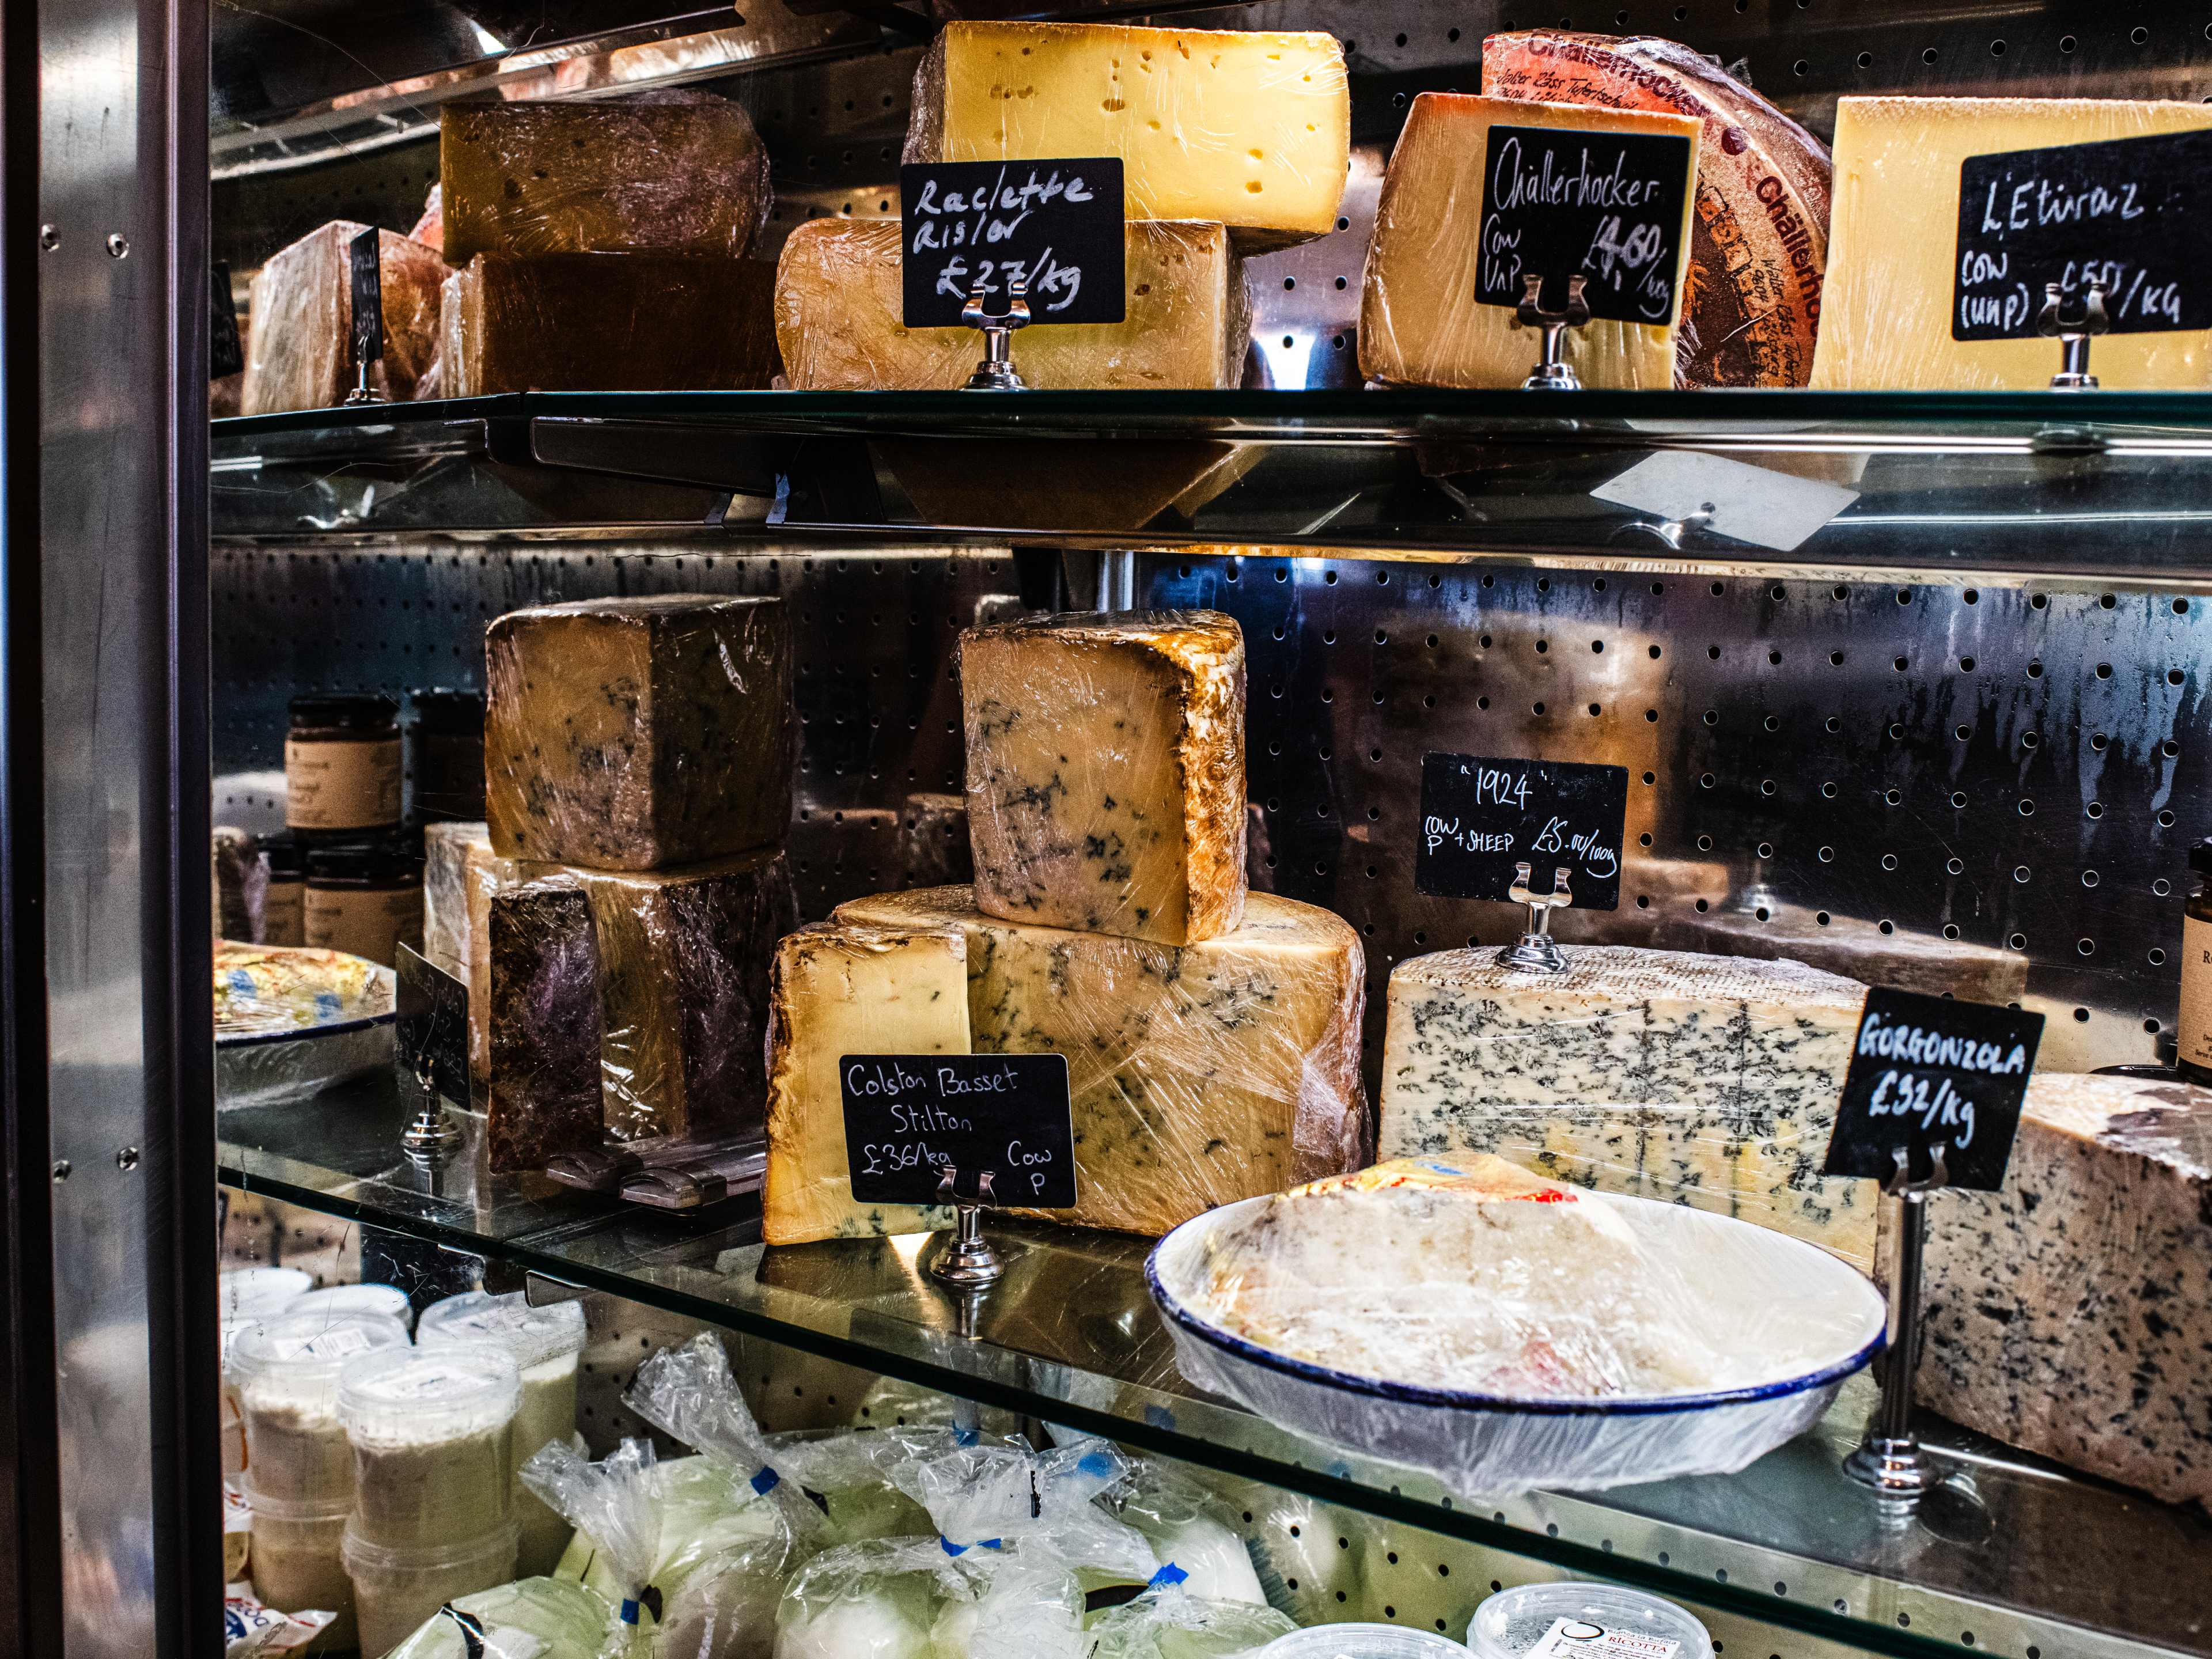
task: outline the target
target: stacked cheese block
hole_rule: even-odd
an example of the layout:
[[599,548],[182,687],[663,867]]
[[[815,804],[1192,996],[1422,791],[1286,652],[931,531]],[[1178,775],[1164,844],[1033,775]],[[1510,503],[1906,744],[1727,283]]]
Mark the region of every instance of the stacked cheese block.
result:
[[854,900],[785,941],[778,957],[770,1026],[766,1237],[771,1243],[921,1230],[945,1221],[939,1210],[857,1203],[851,1195],[840,1091],[840,1061],[847,1054],[1062,1053],[1069,1060],[1079,1203],[1058,1219],[1154,1234],[1214,1206],[1358,1166],[1364,1139],[1358,1054],[1364,963],[1357,935],[1334,914],[1245,889],[1244,647],[1234,620],[1202,612],[1066,616],[968,631],[961,647],[973,883]]
[[438,908],[466,932],[446,953],[469,968],[472,1060],[489,1082],[489,1158],[495,1170],[527,1170],[612,1138],[725,1136],[757,1131],[763,1108],[763,1036],[775,943],[797,923],[793,885],[782,849],[790,816],[796,734],[789,624],[780,599],[667,596],[550,605],[507,614],[487,635],[486,824],[480,840],[454,830],[462,902]]
[[[1127,320],[1118,325],[1030,326],[1012,336],[1012,362],[1030,386],[1043,389],[1237,387],[1242,377],[1251,316],[1239,254],[1307,240],[1334,230],[1349,161],[1349,91],[1339,42],[1327,33],[1196,31],[1082,24],[954,21],[936,36],[917,76],[905,161],[949,162],[1119,156],[1125,168]],[[799,226],[785,246],[777,278],[776,324],[790,386],[799,390],[953,389],[964,383],[978,358],[975,335],[960,329],[906,330],[902,322],[899,223],[823,218]]]
[[[268,258],[251,283],[247,349],[240,412],[247,416],[340,404],[357,383],[352,353],[353,320],[349,245],[368,226],[340,220],[325,225]],[[391,401],[418,396],[418,384],[431,369],[437,338],[440,287],[449,273],[437,250],[388,231],[378,232],[385,349],[369,375],[370,386]]]

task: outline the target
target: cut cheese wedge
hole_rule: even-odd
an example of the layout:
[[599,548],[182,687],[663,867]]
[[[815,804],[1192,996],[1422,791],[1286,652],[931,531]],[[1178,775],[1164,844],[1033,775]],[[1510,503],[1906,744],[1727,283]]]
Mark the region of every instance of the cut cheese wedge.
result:
[[[1369,378],[1392,383],[1452,387],[1517,387],[1539,358],[1540,334],[1515,326],[1515,308],[1475,300],[1491,129],[1501,125],[1698,138],[1701,124],[1690,117],[1431,93],[1417,96],[1387,170],[1365,269],[1359,335],[1359,366]],[[1682,221],[1672,241],[1677,251],[1674,312],[1662,325],[1598,319],[1565,332],[1565,356],[1584,386],[1595,388],[1663,389],[1674,383],[1675,337],[1690,241],[1691,193],[1685,191]]]
[[1200,31],[1090,24],[969,21],[948,24],[930,47],[917,74],[904,161],[923,162],[1116,156],[1123,160],[1126,212],[1130,219],[1201,219],[1225,222],[1248,249],[1285,246],[1334,231],[1349,165],[1349,88],[1340,46],[1330,34],[1312,32]]
[[[1954,99],[1847,96],[1838,106],[1829,278],[1811,384],[1819,389],[2045,389],[2061,365],[2058,344],[2045,338],[1959,342],[1952,337],[1962,164],[1971,156],[2212,128],[2212,109],[2191,103],[2093,99]],[[2090,367],[2106,389],[2201,388],[2212,380],[2212,331],[2105,335],[2094,341]]]

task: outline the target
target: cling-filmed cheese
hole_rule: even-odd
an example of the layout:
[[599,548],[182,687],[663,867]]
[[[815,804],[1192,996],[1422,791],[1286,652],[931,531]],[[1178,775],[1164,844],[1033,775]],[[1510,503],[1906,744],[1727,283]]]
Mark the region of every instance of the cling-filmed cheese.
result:
[[[323,226],[271,256],[253,277],[241,412],[247,416],[340,404],[357,384],[352,358],[350,243],[367,226],[339,220]],[[388,231],[380,231],[377,240],[386,349],[371,371],[371,386],[392,401],[411,400],[434,356],[437,343],[440,288],[449,272],[436,251]]]
[[1382,1078],[1380,1152],[1387,1158],[1489,1151],[1553,1178],[1606,1190],[1687,1203],[1806,1238],[1866,1268],[1874,1261],[1877,1183],[1820,1174],[1866,988],[1797,963],[1715,957],[1627,947],[1572,947],[1564,975],[1502,968],[1494,950],[1459,950],[1408,959],[1392,973]]
[[907,163],[1112,156],[1123,160],[1126,212],[1130,219],[1198,219],[1225,222],[1247,247],[1281,246],[1333,231],[1348,171],[1349,90],[1341,46],[1330,34],[1317,32],[1207,31],[1095,24],[954,21],[937,34],[917,74],[904,158]]
[[1244,649],[1237,621],[1218,612],[1069,613],[963,633],[960,674],[965,720],[968,812],[979,907],[1007,920],[1183,945],[1230,933],[1240,925],[1245,902]]
[[541,1170],[555,1156],[595,1148],[601,1141],[599,957],[588,897],[579,883],[559,878],[511,885],[492,896],[488,911],[488,1034],[490,1084],[485,1139],[489,1168],[496,1173]]
[[[1812,386],[1836,389],[2043,390],[2060,367],[2058,345],[2048,338],[1961,341],[1952,338],[1962,165],[1979,155],[2174,133],[2212,127],[2212,108],[2193,103],[2094,99],[1844,97],[1838,103],[1830,271]],[[2212,331],[2104,334],[2094,341],[2091,368],[2106,389],[2202,388],[2212,379]]]
[[[1449,387],[1518,387],[1538,360],[1538,333],[1516,327],[1515,307],[1475,299],[1493,125],[1698,138],[1700,125],[1688,116],[1514,101],[1467,94],[1425,93],[1417,95],[1387,168],[1364,279],[1358,346],[1360,368],[1368,378],[1391,383]],[[1681,261],[1688,258],[1690,203],[1686,193],[1681,222],[1671,240],[1679,253],[1672,312],[1663,323],[1641,324],[1601,319],[1565,331],[1565,357],[1586,387],[1637,389],[1665,388],[1674,385],[1675,325],[1682,303]]]

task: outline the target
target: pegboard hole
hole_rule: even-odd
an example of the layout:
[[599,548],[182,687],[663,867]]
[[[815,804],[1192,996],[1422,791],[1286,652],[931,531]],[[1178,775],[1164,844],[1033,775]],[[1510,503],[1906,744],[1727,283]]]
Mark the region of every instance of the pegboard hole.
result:
[[2077,1006],[2073,1011],[2073,1017],[2075,1022],[2081,1024],[2087,1024],[2090,1018],[2090,1012],[2085,1007]]
[[2008,947],[2015,951],[2025,950],[2027,941],[2024,933],[2016,932],[2008,936]]

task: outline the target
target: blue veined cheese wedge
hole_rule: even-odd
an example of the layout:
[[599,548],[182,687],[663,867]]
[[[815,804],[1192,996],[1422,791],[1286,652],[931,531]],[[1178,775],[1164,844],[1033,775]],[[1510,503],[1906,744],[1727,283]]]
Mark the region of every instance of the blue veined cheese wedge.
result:
[[1806,965],[1613,946],[1571,947],[1567,973],[1551,975],[1504,969],[1492,949],[1452,951],[1408,959],[1392,973],[1382,1078],[1380,1152],[1385,1158],[1488,1152],[1571,1184],[1688,1204],[1802,1237],[1868,1270],[1874,1263],[1879,1195],[1877,1183],[1820,1174],[1867,988]]
[[2212,1503],[2212,1434],[2205,1358],[2212,1345],[2212,1091],[2154,1079],[2045,1073],[2032,1079],[2004,1186],[1997,1194],[1942,1192],[1930,1199],[1923,1301],[1928,1320],[1916,1395],[1930,1410],[1993,1437],[2174,1502]]

